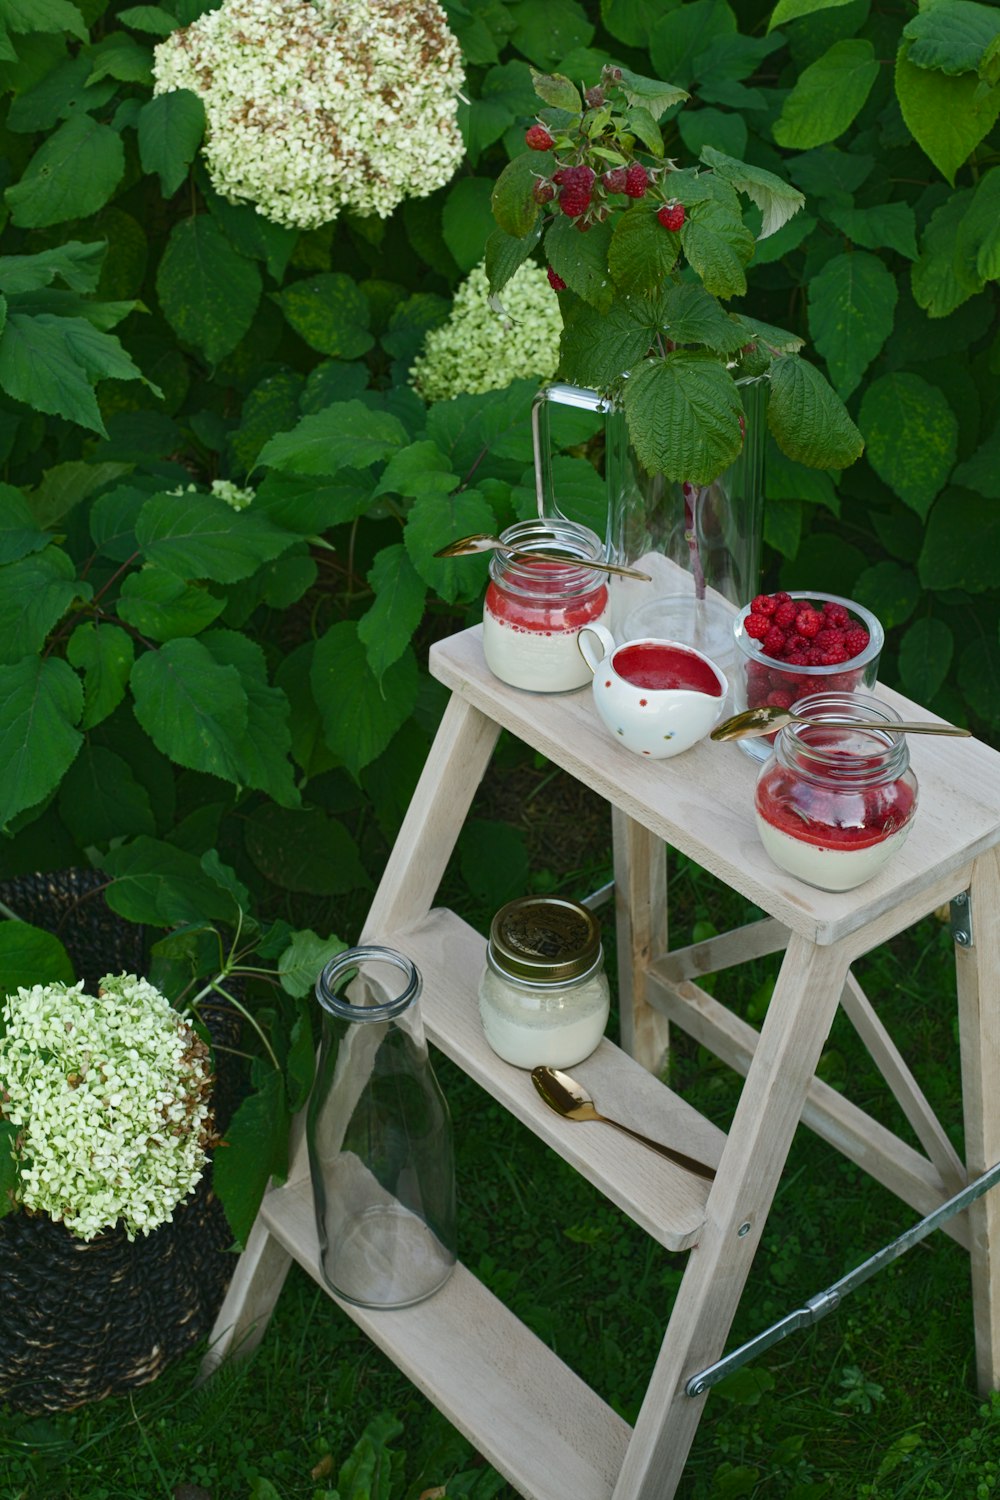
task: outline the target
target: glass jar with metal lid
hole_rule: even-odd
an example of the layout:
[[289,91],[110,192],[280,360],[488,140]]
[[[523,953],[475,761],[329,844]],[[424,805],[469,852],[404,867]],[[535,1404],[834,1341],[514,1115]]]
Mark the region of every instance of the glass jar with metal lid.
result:
[[550,897],[522,897],[508,903],[497,912],[491,924],[486,965],[479,985],[479,1007],[486,1040],[495,1053],[511,1064],[529,1069],[539,1065],[569,1067],[591,1054],[602,1039],[609,1015],[609,987],[603,968],[603,953],[598,922],[589,909],[569,899]]

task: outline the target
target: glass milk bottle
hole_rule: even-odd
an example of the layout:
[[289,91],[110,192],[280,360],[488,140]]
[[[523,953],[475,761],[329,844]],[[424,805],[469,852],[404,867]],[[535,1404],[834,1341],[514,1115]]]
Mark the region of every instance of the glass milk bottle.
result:
[[332,1291],[347,1302],[370,1307],[405,1307],[423,1300],[444,1285],[455,1265],[455,1181],[450,1115],[430,1062],[418,1006],[422,979],[411,960],[388,948],[369,946],[347,950],[326,965],[316,984],[316,994],[324,1014],[317,1073],[307,1112],[307,1139],[323,1274]]

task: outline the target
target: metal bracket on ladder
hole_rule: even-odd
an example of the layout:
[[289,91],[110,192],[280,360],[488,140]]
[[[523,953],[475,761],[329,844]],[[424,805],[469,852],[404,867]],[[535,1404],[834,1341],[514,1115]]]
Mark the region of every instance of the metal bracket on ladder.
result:
[[935,1229],[963,1210],[1000,1181],[1000,1161],[951,1198],[839,1280],[776,1323],[702,1371],[690,1377],[684,1388],[685,1394],[693,1397],[701,1395],[763,1351],[797,1330],[812,1325],[839,1306],[842,1298],[922,1240]]
[[950,904],[950,928],[953,941],[961,947],[972,947],[974,942],[972,907],[970,893],[966,890],[954,897]]

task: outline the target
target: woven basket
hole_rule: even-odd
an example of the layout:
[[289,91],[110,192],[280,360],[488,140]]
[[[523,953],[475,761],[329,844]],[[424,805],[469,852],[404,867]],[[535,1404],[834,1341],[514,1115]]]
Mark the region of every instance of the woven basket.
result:
[[[210,1169],[168,1223],[130,1243],[119,1226],[85,1242],[76,1238],[60,1223],[16,1211],[0,1221],[0,1399],[19,1412],[64,1411],[152,1381],[168,1364],[208,1334],[235,1265],[231,1236],[221,1206],[212,1193]],[[79,977],[91,990],[105,973],[145,972],[144,931],[112,914],[96,889],[104,883],[96,872],[72,870],[0,883],[0,899],[23,919],[59,935]],[[223,1130],[239,1096],[240,1080],[229,1054],[220,1052],[213,1100],[218,1130]],[[239,1035],[238,1017],[222,1006],[204,1017],[214,1040],[231,1044]]]

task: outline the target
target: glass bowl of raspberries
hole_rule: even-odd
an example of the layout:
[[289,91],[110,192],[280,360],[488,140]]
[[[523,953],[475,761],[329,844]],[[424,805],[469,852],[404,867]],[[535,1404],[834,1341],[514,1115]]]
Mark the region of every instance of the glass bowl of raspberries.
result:
[[[740,613],[734,626],[739,658],[734,676],[735,711],[767,704],[789,709],[800,699],[818,692],[846,693],[874,688],[884,636],[881,624],[871,612],[851,600],[818,592],[780,592],[757,595]],[[774,735],[739,740],[740,749],[758,761],[768,758]]]

